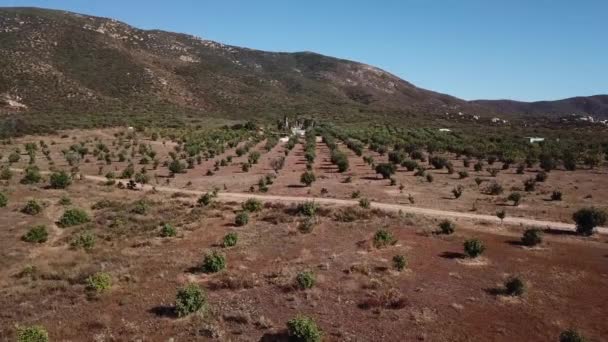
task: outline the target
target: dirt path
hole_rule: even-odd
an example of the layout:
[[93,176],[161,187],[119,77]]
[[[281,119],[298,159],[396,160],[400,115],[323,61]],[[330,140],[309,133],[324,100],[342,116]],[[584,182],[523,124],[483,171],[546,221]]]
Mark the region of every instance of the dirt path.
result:
[[[375,202],[371,202],[371,207],[389,211],[402,212],[406,214],[411,214],[442,218],[455,218],[491,222],[501,224],[500,218],[492,215],[479,214],[417,207],[395,204],[391,204]],[[358,205],[358,200],[351,200],[316,197],[273,195],[265,195],[250,193],[242,193],[220,192],[217,198],[224,201],[234,201],[241,202],[251,198],[256,198],[265,201],[296,203],[308,201],[315,201],[316,203],[346,206]],[[547,228],[571,231],[575,231],[575,225],[567,223],[514,217],[506,217],[502,223],[505,225]],[[182,193],[195,195],[199,196],[205,193],[204,191],[184,189],[171,187],[144,185],[139,188],[149,191],[153,190],[170,193]],[[101,182],[107,182],[107,177],[89,175],[81,175],[82,179]],[[599,234],[608,234],[608,227],[595,228]],[[19,169],[12,169],[17,172],[23,172]]]

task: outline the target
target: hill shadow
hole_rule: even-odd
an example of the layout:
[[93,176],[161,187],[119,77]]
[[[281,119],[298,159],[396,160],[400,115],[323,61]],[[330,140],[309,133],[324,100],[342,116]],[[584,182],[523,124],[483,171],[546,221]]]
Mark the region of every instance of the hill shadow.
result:
[[462,253],[446,251],[446,252],[441,253],[439,256],[443,258],[452,259],[462,259],[466,258],[466,255]]

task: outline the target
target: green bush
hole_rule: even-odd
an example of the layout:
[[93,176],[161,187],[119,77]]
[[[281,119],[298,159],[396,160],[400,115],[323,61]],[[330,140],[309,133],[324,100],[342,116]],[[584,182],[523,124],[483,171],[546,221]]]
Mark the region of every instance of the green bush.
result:
[[401,164],[401,166],[405,167],[408,171],[414,171],[419,166],[417,162],[413,160],[411,160],[407,159],[409,160],[404,160]]
[[312,288],[315,284],[316,282],[316,278],[314,273],[310,271],[305,271],[297,274],[296,278],[296,282],[299,288],[303,290]]
[[514,277],[509,279],[505,282],[505,293],[511,296],[521,296],[525,291],[525,285],[523,281],[519,278],[518,277]]
[[472,258],[478,257],[480,255],[485,251],[485,247],[484,245],[480,240],[476,239],[469,239],[464,242],[464,251],[466,255]]
[[567,330],[562,332],[559,337],[559,341],[562,342],[587,342],[588,340],[577,331],[573,329],[569,329]]
[[250,198],[242,204],[242,208],[244,211],[251,212],[257,212],[262,210],[263,208],[263,203],[259,200],[255,198]]
[[395,255],[392,260],[393,261],[393,265],[396,270],[401,271],[405,269],[407,265],[407,261],[404,255]]
[[310,187],[312,183],[316,181],[316,177],[314,173],[311,171],[307,171],[303,173],[302,174],[300,178],[300,182],[305,185],[309,187]]
[[218,272],[222,270],[226,267],[226,260],[225,256],[215,251],[205,255],[203,261],[202,268],[203,272],[208,273],[214,273]]
[[391,232],[381,229],[375,233],[373,240],[374,246],[377,248],[381,248],[396,243],[396,240]]
[[6,207],[8,203],[8,199],[6,195],[4,193],[0,192],[0,208],[5,207]]
[[62,196],[58,203],[63,206],[71,205],[72,203],[71,199],[70,198],[66,196]]
[[512,201],[514,206],[518,206],[520,204],[521,198],[522,197],[520,193],[516,192],[514,192],[510,194],[507,199],[508,201]]
[[179,317],[183,317],[196,312],[204,308],[206,304],[207,300],[206,295],[203,290],[196,284],[188,284],[186,287],[179,289],[176,295],[175,308],[176,313]]
[[542,234],[541,230],[534,228],[532,229],[527,229],[523,234],[521,241],[524,245],[529,246],[534,246],[539,244],[542,243]]
[[213,201],[213,195],[207,192],[208,193],[203,194],[198,200],[197,203],[202,206],[209,206]]
[[165,238],[168,237],[173,237],[177,235],[177,232],[175,228],[171,225],[167,223],[166,223],[162,225],[160,232],[160,236]]
[[456,199],[460,198],[462,195],[464,191],[464,187],[462,185],[458,185],[452,189],[452,193]]
[[143,200],[137,200],[130,211],[135,214],[143,215],[147,214],[150,208],[150,204],[147,201]]
[[49,338],[48,334],[46,330],[43,326],[35,325],[33,326],[25,327],[21,327],[17,328],[17,342],[48,342]]
[[100,293],[107,291],[111,286],[111,277],[108,273],[102,272],[97,272],[87,278],[86,283],[86,289],[91,292]]
[[19,181],[23,184],[33,184],[38,183],[41,181],[42,177],[40,173],[40,171],[38,167],[34,165],[30,165],[25,169],[25,173],[23,178]]
[[309,217],[311,217],[315,216],[317,211],[319,207],[314,201],[306,201],[308,202],[301,203],[298,205],[297,210],[299,214]]
[[322,339],[322,331],[318,327],[314,321],[314,320],[308,317],[300,315],[288,321],[287,324],[288,333],[290,340],[298,342],[320,342]]
[[236,245],[238,240],[238,236],[236,233],[232,232],[227,234],[226,234],[223,239],[223,247],[231,247]]
[[11,179],[13,175],[13,174],[9,167],[8,166],[4,166],[0,171],[0,180],[4,180],[7,181]]
[[306,217],[300,222],[298,226],[298,230],[302,233],[311,233],[316,223],[316,219],[313,217]]
[[52,173],[50,177],[50,187],[54,189],[64,189],[68,187],[71,183],[71,177],[66,172],[62,170],[63,171]]
[[591,207],[592,208],[583,208],[579,210],[573,214],[573,219],[576,224],[576,229],[577,233],[585,236],[589,236],[593,234],[595,227],[605,224],[607,219],[607,213],[603,210]]
[[498,183],[494,181],[493,182],[489,184],[487,190],[486,190],[488,194],[493,195],[498,195],[502,194],[504,190],[502,186]]
[[66,210],[60,219],[58,223],[61,227],[67,227],[74,226],[86,223],[90,221],[89,215],[83,210],[76,208]]
[[22,213],[32,215],[36,215],[43,211],[43,207],[36,200],[32,199],[33,200],[29,200],[26,204],[21,210]]
[[89,232],[83,232],[74,237],[71,242],[71,247],[76,249],[81,248],[85,249],[83,250],[90,251],[94,247],[96,240],[95,236],[93,233]]
[[440,222],[439,227],[440,229],[442,234],[444,234],[449,235],[454,233],[455,229],[455,225],[452,221],[448,220],[444,220]]
[[241,226],[245,226],[249,221],[249,216],[247,212],[243,211],[238,213],[237,213],[235,217],[235,225],[240,227]]
[[362,208],[366,209],[369,209],[371,206],[371,202],[366,198],[362,198],[359,200],[359,204]]
[[26,234],[22,236],[22,240],[28,242],[37,243],[41,243],[46,242],[48,237],[48,233],[46,227],[43,225],[37,225],[39,226],[32,227]]
[[390,163],[380,163],[382,164],[378,164],[375,168],[375,172],[378,174],[382,175],[383,179],[388,179],[396,172],[396,168],[394,164]]

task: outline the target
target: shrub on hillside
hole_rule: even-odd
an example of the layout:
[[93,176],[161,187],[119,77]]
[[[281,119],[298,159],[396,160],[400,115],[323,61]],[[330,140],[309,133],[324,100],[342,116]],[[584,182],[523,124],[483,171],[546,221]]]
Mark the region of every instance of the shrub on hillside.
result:
[[242,208],[244,211],[251,212],[256,212],[261,211],[263,207],[263,203],[259,200],[255,198],[249,198],[242,204]]
[[71,177],[66,172],[62,170],[62,171],[52,173],[50,177],[50,187],[54,189],[64,189],[68,187],[71,183]]
[[177,235],[177,230],[170,224],[166,223],[162,225],[160,232],[160,236],[165,238],[168,237],[173,237]]
[[297,274],[296,279],[296,283],[299,288],[303,290],[312,288],[315,284],[316,282],[316,278],[314,273],[309,271],[305,271]]
[[576,229],[577,233],[585,236],[589,236],[593,234],[595,227],[600,226],[606,223],[607,215],[605,211],[601,209],[591,207],[589,208],[583,208],[577,211],[573,215],[573,219],[576,224]]
[[396,169],[395,165],[391,163],[380,163],[382,164],[378,164],[375,168],[376,173],[382,175],[383,179],[388,179],[395,173]]
[[242,212],[237,213],[235,217],[235,225],[241,227],[241,226],[245,226],[249,221],[249,216],[247,212],[246,211],[242,211]]
[[179,289],[176,295],[175,308],[176,313],[179,317],[183,317],[201,310],[205,307],[207,300],[206,295],[199,285],[195,284],[188,284],[186,287]]
[[562,342],[587,342],[588,340],[577,331],[573,329],[569,329],[567,330],[562,332],[559,337],[559,341]]
[[86,223],[90,221],[89,215],[85,211],[81,209],[73,208],[75,209],[70,209],[66,210],[60,219],[58,223],[61,227],[67,227],[74,226]]
[[0,192],[0,208],[5,207],[6,207],[8,203],[8,199],[6,195],[4,193]]
[[380,248],[388,246],[393,244],[396,243],[396,239],[394,237],[392,233],[386,230],[380,229],[375,234],[373,240],[374,245],[376,248]]
[[472,258],[478,257],[480,255],[485,251],[485,247],[484,245],[480,240],[476,239],[469,239],[464,242],[464,251],[466,255]]
[[320,342],[322,339],[322,332],[317,326],[313,319],[305,316],[297,316],[287,322],[288,335],[292,341],[301,342]]
[[527,246],[534,246],[539,244],[542,243],[542,234],[541,230],[534,228],[530,229],[525,230],[521,239],[522,244],[526,245]]
[[23,177],[20,182],[23,184],[33,184],[38,183],[41,181],[42,177],[40,173],[40,171],[38,167],[34,165],[30,165],[25,169],[25,173]]
[[512,201],[514,206],[518,206],[520,204],[521,198],[522,197],[520,193],[516,192],[512,192],[508,197],[507,200]]
[[518,277],[514,277],[509,279],[505,282],[505,293],[511,296],[522,296],[525,291],[525,285],[523,281]]
[[48,233],[46,227],[43,225],[39,225],[30,229],[26,234],[22,236],[22,240],[27,242],[36,243],[41,243],[46,242],[48,237]]
[[225,256],[215,251],[205,255],[203,260],[202,267],[203,272],[208,273],[214,273],[218,272],[222,270],[226,267],[226,260]]
[[30,215],[36,215],[43,211],[43,207],[36,200],[32,199],[33,200],[29,200],[26,204],[21,210],[22,213]]
[[82,248],[86,251],[90,251],[95,245],[96,239],[94,234],[90,232],[82,232],[72,239],[71,243],[71,247],[76,249],[81,248]]
[[222,243],[223,247],[232,247],[236,245],[238,241],[238,236],[236,233],[232,232],[225,235]]
[[86,283],[86,289],[91,292],[100,293],[107,291],[111,286],[111,277],[108,273],[102,272],[97,272],[87,278]]
[[401,271],[405,269],[407,265],[407,261],[404,255],[395,255],[392,259],[394,268],[398,271]]
[[307,171],[303,173],[302,174],[300,178],[300,182],[306,186],[310,187],[312,183],[316,181],[316,179],[315,174],[311,171]]
[[449,235],[454,233],[455,231],[455,225],[452,221],[448,220],[444,220],[440,222],[439,227],[442,234],[444,234]]
[[43,326],[35,325],[34,326],[24,327],[18,327],[16,336],[18,342],[48,342],[49,338],[48,334],[46,330]]

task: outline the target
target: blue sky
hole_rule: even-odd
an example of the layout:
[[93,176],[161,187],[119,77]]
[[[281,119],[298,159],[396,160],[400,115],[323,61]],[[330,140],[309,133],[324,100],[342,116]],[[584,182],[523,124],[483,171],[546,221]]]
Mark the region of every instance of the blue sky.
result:
[[0,0],[0,6],[34,6],[68,10],[88,14],[115,18],[141,28],[153,28],[188,33],[229,44],[273,51],[313,51],[328,55],[355,60],[380,67],[422,87],[467,99],[486,99],[507,98],[522,100],[556,99],[580,95],[608,94],[608,0],[376,0],[304,0],[239,0],[175,0],[171,1],[143,0],[37,0]]

